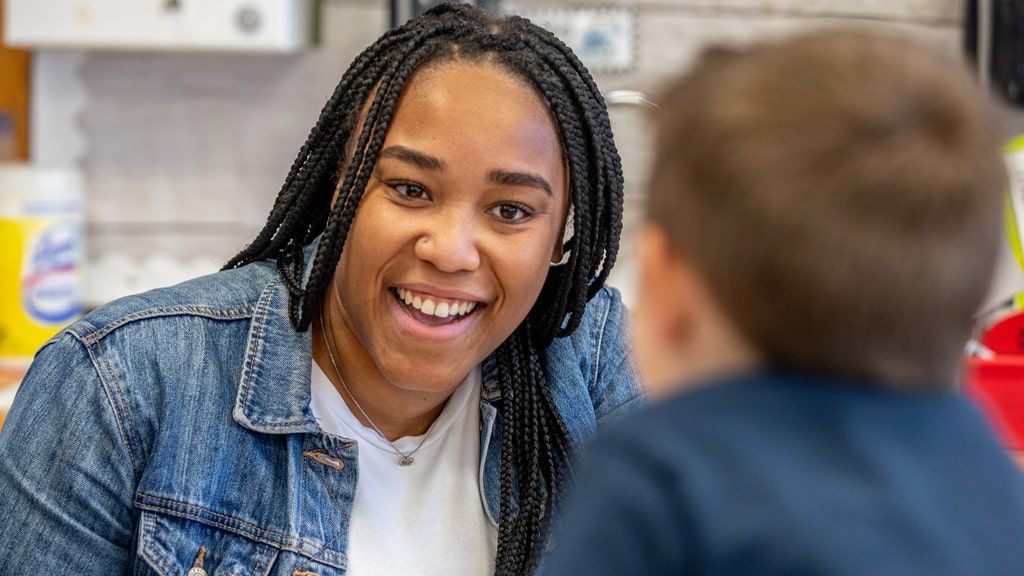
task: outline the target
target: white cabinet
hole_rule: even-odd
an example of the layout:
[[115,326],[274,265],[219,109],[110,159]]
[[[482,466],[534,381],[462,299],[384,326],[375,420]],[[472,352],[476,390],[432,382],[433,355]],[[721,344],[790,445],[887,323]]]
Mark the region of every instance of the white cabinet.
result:
[[30,48],[84,48],[140,50],[199,50],[292,52],[307,46],[313,34],[314,0],[5,0],[5,39],[9,45]]

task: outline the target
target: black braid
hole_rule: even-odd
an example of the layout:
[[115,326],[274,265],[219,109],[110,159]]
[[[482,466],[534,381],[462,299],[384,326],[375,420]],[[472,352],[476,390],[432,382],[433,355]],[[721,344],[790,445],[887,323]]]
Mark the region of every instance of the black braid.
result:
[[[522,324],[494,353],[497,372],[501,379],[500,419],[501,463],[499,535],[496,571],[498,575],[530,575],[537,567],[550,527],[552,511],[558,508],[571,471],[572,441],[550,393],[539,354],[556,338],[570,334],[578,327],[587,303],[602,286],[616,258],[621,225],[623,184],[621,166],[603,99],[592,77],[568,47],[548,32],[517,16],[494,18],[472,5],[447,3],[385,34],[359,55],[343,75],[292,166],[265,225],[254,241],[226,264],[227,269],[266,259],[276,259],[281,277],[290,294],[290,318],[296,330],[307,330],[320,296],[330,282],[404,87],[417,70],[435,63],[454,60],[491,63],[527,81],[550,107],[568,167],[573,236],[565,245],[569,261],[551,268],[538,300]],[[302,247],[321,236],[304,284]],[[359,116],[366,110],[361,130],[356,134]]]
[[[544,538],[550,529],[551,515],[547,512],[560,506],[571,456],[571,441],[548,390],[536,347],[532,341],[531,331],[526,322],[496,352],[498,364],[502,367],[500,376],[503,402],[510,408],[503,411],[502,436],[501,529],[499,533],[497,575],[531,574],[536,567],[543,549]],[[518,472],[516,479],[519,490],[518,513],[512,514],[513,483],[504,481],[514,468]],[[548,450],[537,450],[535,446],[546,441],[550,442]],[[523,543],[532,541],[534,545],[523,550]]]

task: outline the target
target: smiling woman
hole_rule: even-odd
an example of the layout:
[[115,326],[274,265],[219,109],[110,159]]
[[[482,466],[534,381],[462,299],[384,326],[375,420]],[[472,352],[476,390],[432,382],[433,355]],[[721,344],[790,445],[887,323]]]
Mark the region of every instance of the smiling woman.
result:
[[445,4],[384,35],[352,62],[299,153],[262,232],[218,274],[101,306],[42,349],[25,379],[0,440],[0,496],[10,517],[0,529],[0,573],[266,574],[431,575],[532,574],[539,569],[577,450],[601,423],[639,406],[621,299],[602,285],[615,261],[621,225],[622,174],[602,97],[586,69],[557,38],[519,17],[494,18],[466,4]]

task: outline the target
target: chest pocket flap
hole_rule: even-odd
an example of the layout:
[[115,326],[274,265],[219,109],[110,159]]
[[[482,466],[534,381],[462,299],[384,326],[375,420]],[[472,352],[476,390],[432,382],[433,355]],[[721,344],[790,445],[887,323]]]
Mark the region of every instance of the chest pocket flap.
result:
[[231,530],[215,526],[182,516],[143,510],[140,514],[138,553],[152,572],[160,576],[186,576],[193,567],[199,567],[209,576],[268,576],[279,552],[277,547],[268,542],[261,542]]

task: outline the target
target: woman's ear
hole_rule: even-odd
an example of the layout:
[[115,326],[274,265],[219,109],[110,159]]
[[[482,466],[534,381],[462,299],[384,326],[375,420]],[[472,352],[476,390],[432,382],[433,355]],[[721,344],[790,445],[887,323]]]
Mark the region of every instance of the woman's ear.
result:
[[572,235],[573,207],[569,204],[560,230],[553,251],[551,259],[551,264],[562,264],[565,257],[565,251],[564,247]]
[[560,236],[558,241],[557,241],[552,254],[551,261],[552,264],[557,264],[561,263],[564,257],[563,241]]

